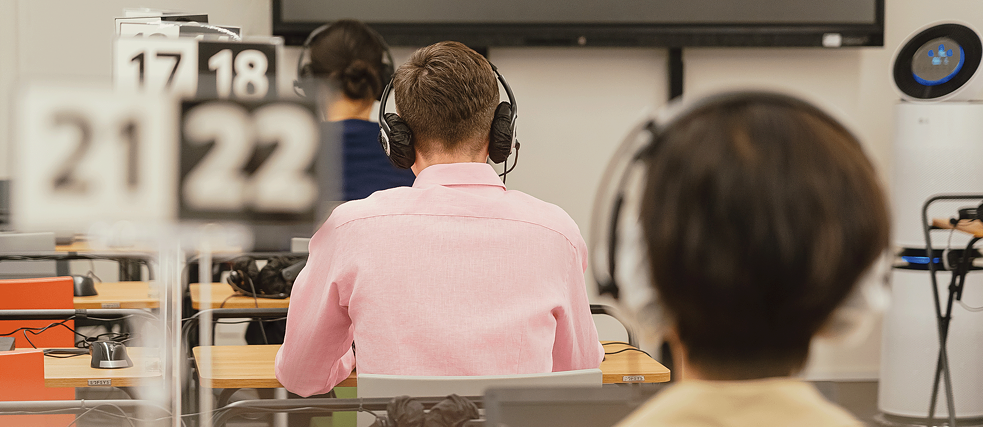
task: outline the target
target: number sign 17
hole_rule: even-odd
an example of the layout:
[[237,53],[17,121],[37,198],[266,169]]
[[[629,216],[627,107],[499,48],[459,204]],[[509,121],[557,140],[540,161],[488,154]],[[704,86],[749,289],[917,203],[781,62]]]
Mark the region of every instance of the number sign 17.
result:
[[186,38],[160,38],[156,37],[138,38],[121,37],[116,39],[114,65],[114,78],[118,89],[139,90],[151,93],[170,93],[182,96],[191,96],[195,94],[198,84],[197,68],[195,62],[197,55],[197,45],[195,40]]

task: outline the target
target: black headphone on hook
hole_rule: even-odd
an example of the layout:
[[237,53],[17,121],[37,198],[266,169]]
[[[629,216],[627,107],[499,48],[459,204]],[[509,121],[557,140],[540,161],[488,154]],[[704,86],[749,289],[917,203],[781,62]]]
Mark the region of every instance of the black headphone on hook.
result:
[[[311,46],[316,39],[322,35],[327,33],[334,23],[330,23],[321,26],[312,31],[303,44],[302,49],[298,57],[297,66],[297,78],[293,83],[294,92],[301,97],[313,97],[314,92],[315,82],[312,64],[309,59],[306,64],[304,62],[305,58],[310,58],[310,54]],[[382,47],[383,53],[382,61],[383,67],[379,76],[380,82],[387,82],[391,80],[394,72],[394,61],[389,47],[382,36],[376,31],[366,25],[366,27],[369,31],[376,39]]]
[[238,293],[252,297],[280,299],[289,298],[294,281],[307,262],[307,257],[296,257],[276,256],[270,257],[266,265],[261,269],[257,268],[256,259],[248,256],[236,258],[232,262],[232,268],[226,282]]
[[[408,169],[415,163],[415,152],[412,131],[402,118],[394,113],[386,113],[386,107],[389,96],[392,91],[392,80],[390,80],[382,94],[378,120],[380,127],[379,141],[391,162],[396,168]],[[514,149],[518,153],[519,143],[516,138],[516,128],[517,106],[513,92],[507,82],[494,64],[489,63],[497,78],[507,94],[509,101],[500,102],[496,109],[490,130],[489,149],[489,158],[496,164],[506,161]],[[502,176],[506,175],[511,169],[506,168]],[[512,168],[516,167],[514,162]]]

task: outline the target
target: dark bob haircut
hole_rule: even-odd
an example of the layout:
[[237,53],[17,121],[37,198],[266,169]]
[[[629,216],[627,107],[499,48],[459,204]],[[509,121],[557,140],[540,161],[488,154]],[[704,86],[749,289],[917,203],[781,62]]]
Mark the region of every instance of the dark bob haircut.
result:
[[889,218],[885,198],[873,167],[856,139],[844,126],[814,106],[789,96],[766,93],[735,93],[713,97],[692,107],[659,130],[644,159],[648,168],[641,213],[654,282],[661,304],[686,350],[688,361],[706,377],[725,381],[788,375],[804,367],[811,340],[889,243]]

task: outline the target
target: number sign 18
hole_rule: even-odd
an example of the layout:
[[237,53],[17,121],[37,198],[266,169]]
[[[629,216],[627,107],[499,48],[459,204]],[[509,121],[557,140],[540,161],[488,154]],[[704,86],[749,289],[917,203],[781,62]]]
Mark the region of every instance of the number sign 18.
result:
[[246,100],[276,99],[277,56],[282,46],[280,39],[274,38],[271,43],[236,42],[222,41],[200,41],[198,48],[198,60],[199,82],[197,96],[201,98],[217,98],[221,99],[234,98]]
[[176,161],[175,104],[153,95],[116,93],[109,87],[56,84],[30,84],[20,95],[16,120],[12,215],[16,227],[21,230],[60,230],[85,231],[89,224],[100,221],[115,220],[157,221],[171,217],[175,211],[173,178]]

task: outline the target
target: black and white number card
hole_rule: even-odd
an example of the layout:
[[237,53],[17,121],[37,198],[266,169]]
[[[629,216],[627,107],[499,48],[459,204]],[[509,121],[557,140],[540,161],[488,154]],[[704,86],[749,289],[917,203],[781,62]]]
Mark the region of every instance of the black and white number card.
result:
[[153,222],[173,217],[176,211],[173,180],[177,155],[176,106],[174,102],[149,94],[115,92],[109,85],[53,83],[32,82],[20,91],[15,116],[13,163],[12,219],[17,230],[60,230],[83,231],[94,222],[123,220]]
[[318,122],[312,106],[292,101],[239,101],[214,99],[182,102],[180,132],[179,216],[183,220],[219,220],[277,222],[313,221],[319,195],[314,165],[320,143]]
[[198,67],[199,79],[197,97],[226,99],[233,98],[248,100],[273,99],[277,97],[276,83],[278,54],[282,48],[282,39],[272,38],[267,41],[262,42],[200,41],[198,45]]
[[196,37],[152,37],[117,37],[114,48],[114,76],[116,87],[122,90],[134,90],[152,93],[165,93],[185,97],[252,100],[273,99],[277,98],[277,59],[282,49],[282,38],[260,38],[244,42],[238,41],[200,40]]
[[180,28],[177,24],[172,22],[168,23],[164,23],[158,22],[154,23],[146,22],[123,22],[117,24],[118,31],[117,35],[128,37],[180,37]]
[[197,57],[198,50],[197,41],[192,38],[166,37],[120,37],[116,39],[114,47],[114,80],[118,89],[151,93],[165,93],[180,96],[193,96],[197,92],[198,82]]

